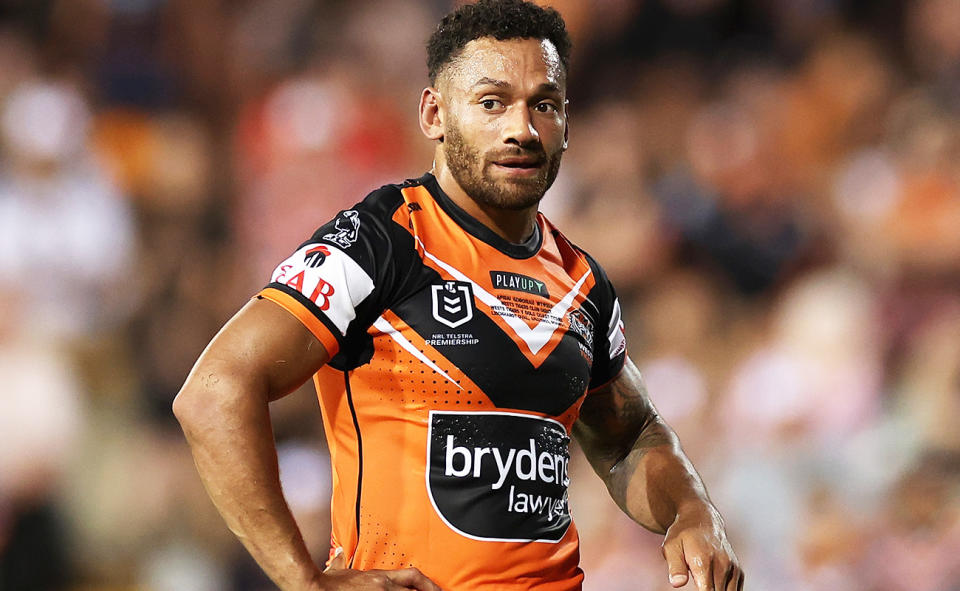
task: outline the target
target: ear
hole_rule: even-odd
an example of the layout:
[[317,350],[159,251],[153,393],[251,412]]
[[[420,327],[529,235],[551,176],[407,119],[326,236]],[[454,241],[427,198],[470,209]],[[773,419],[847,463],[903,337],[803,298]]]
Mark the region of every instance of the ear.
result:
[[422,133],[429,139],[442,141],[444,136],[443,129],[443,118],[442,109],[440,103],[442,98],[438,90],[432,86],[424,89],[420,97],[419,110],[419,122]]
[[562,148],[563,152],[567,150],[569,141],[569,100],[565,100],[563,105],[564,111],[564,136]]

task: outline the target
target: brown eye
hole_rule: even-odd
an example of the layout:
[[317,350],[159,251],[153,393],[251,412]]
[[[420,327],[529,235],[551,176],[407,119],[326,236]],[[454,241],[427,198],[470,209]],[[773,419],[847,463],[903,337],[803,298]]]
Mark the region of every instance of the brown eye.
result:
[[558,110],[557,106],[551,103],[544,102],[536,105],[536,111],[543,113],[552,113]]
[[486,110],[493,110],[498,108],[502,106],[499,100],[493,99],[486,99],[480,102],[482,107]]

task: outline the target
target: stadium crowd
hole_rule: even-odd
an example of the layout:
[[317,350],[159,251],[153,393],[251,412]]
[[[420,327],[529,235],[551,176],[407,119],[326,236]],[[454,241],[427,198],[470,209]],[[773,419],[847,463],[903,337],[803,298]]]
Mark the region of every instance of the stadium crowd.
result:
[[[629,347],[663,416],[675,427],[724,515],[753,591],[956,591],[960,586],[960,211],[960,2],[956,1],[555,0],[575,39],[570,84],[571,148],[542,209],[608,270],[625,309]],[[169,407],[191,364],[220,325],[268,280],[271,269],[319,225],[381,184],[418,176],[428,168],[433,147],[419,134],[414,109],[426,79],[423,44],[448,1],[220,0],[8,0],[0,9],[0,590],[259,590],[271,587],[214,513]],[[575,455],[570,498],[581,536],[586,590],[670,589],[657,538],[622,516],[581,456]],[[284,490],[317,559],[327,556],[330,479],[316,400],[307,388],[273,405]]]

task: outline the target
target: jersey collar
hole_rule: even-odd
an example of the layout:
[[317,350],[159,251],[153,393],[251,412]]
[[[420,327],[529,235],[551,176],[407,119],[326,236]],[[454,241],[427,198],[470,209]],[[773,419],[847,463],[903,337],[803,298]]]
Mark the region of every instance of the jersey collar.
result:
[[540,249],[542,242],[542,234],[539,223],[535,225],[534,233],[525,242],[517,244],[510,242],[470,215],[445,194],[434,175],[428,172],[419,180],[428,190],[440,206],[460,227],[473,236],[508,256],[515,259],[525,259],[534,256]]

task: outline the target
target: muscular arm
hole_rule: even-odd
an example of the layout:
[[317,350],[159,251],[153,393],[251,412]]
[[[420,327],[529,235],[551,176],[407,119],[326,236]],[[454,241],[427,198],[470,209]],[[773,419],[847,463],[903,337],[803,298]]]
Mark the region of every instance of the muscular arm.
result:
[[184,431],[206,490],[232,532],[237,536],[268,576],[283,590],[296,591],[417,589],[424,591],[439,591],[439,587],[415,568],[392,570],[357,571],[346,568],[341,554],[323,574],[312,559],[281,491],[277,457],[267,404],[295,390],[330,359],[325,347],[293,316],[268,300],[252,300],[228,322],[202,353],[174,402],[174,411]]
[[651,531],[664,534],[676,516],[682,504],[709,505],[709,499],[698,474],[681,449],[679,441],[672,429],[659,417],[649,398],[637,368],[629,358],[620,375],[610,383],[589,395],[582,406],[579,420],[574,426],[574,434],[594,469],[603,480],[616,503],[633,519]]
[[734,553],[727,540],[721,516],[711,502],[700,477],[682,449],[675,433],[659,416],[648,396],[638,369],[628,357],[622,373],[609,384],[589,394],[583,405],[573,431],[592,466],[605,483],[613,499],[630,517],[651,531],[666,534],[663,547],[674,586],[686,585],[688,569],[692,574],[700,591],[741,590],[743,578]]
[[271,302],[253,299],[231,319],[211,342],[198,360],[174,402],[173,408],[191,447],[197,468],[209,495],[229,527],[270,577],[283,589],[316,589],[321,573],[312,560],[298,528],[281,492],[276,452],[269,415],[268,403],[289,393],[303,383],[329,359],[322,344],[290,314]]

